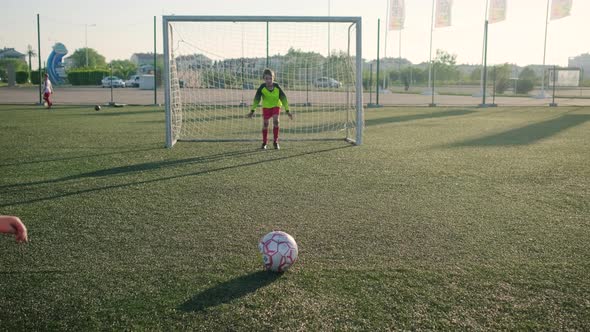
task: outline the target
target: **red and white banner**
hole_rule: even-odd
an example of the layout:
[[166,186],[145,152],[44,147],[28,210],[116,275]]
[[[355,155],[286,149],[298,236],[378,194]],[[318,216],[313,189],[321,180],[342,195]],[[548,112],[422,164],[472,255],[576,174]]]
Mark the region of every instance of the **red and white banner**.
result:
[[435,26],[436,28],[443,27],[447,27],[451,25],[451,14],[452,0],[436,0]]
[[559,19],[570,15],[573,0],[553,0],[551,6],[551,20]]
[[507,0],[489,0],[491,1],[489,5],[489,17],[488,21],[491,25],[491,23],[495,23],[506,20],[506,14]]
[[404,28],[405,16],[405,7],[404,0],[391,0],[390,6],[389,21],[389,30],[401,30]]

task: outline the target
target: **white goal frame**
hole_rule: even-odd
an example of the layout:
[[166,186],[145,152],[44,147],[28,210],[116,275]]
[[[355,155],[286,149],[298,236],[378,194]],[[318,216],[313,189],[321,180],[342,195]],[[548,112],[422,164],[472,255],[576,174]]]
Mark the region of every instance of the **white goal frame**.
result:
[[[355,63],[356,76],[355,87],[355,99],[356,117],[355,138],[347,137],[345,140],[357,145],[362,145],[364,124],[362,70],[362,17],[311,16],[178,16],[162,16],[163,32],[164,69],[163,80],[165,87],[166,140],[166,147],[169,148],[173,147],[177,140],[174,133],[173,127],[172,102],[173,104],[171,89],[174,83],[170,73],[170,58],[171,52],[169,44],[170,23],[177,22],[264,22],[268,23],[275,22],[304,23],[350,23],[349,34],[349,46],[350,44],[350,28],[355,27],[356,36]],[[200,141],[194,139],[190,139],[190,141]]]

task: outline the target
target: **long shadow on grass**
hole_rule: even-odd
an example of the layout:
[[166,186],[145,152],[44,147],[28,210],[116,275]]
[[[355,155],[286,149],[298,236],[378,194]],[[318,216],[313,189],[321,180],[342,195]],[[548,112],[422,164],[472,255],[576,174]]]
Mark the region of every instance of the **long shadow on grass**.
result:
[[108,117],[117,116],[131,115],[144,114],[158,114],[165,115],[163,114],[165,113],[160,110],[153,109],[153,110],[131,111],[117,111],[115,110],[107,112],[97,112],[87,113],[88,116],[104,116]]
[[573,115],[567,114],[557,118],[533,124],[492,135],[451,144],[449,147],[485,146],[501,146],[524,145],[531,144],[554,135],[569,128],[582,124],[590,119],[590,115],[580,114]]
[[263,271],[259,271],[229,280],[197,294],[187,301],[180,305],[177,309],[186,312],[202,311],[215,306],[233,301],[256,291],[261,288],[270,284],[279,278],[280,274]]
[[[301,153],[289,156],[285,156],[264,160],[244,163],[236,165],[228,166],[185,174],[159,178],[150,180],[132,182],[95,188],[86,189],[47,197],[38,198],[17,202],[0,204],[0,207],[14,206],[50,200],[82,194],[95,192],[105,190],[128,187],[131,186],[147,184],[193,176],[197,176],[234,169],[251,166],[254,166],[266,163],[285,160],[304,156],[333,151],[346,148],[350,148],[353,145],[346,145],[339,147]],[[58,182],[53,179],[48,182]],[[202,158],[211,158],[211,156],[207,157],[199,157]],[[252,152],[244,152],[248,154]],[[56,179],[60,181],[64,179]],[[48,183],[47,181],[42,183]]]
[[[396,123],[427,119],[440,118],[444,117],[468,115],[476,112],[477,111],[469,110],[459,109],[457,110],[453,110],[407,115],[382,118],[372,119],[365,120],[365,126],[371,126],[392,123]],[[344,122],[330,122],[328,123],[317,124],[311,123],[310,125],[306,126],[291,127],[283,129],[286,133],[318,133],[334,131],[342,131],[346,130]]]
[[0,189],[16,188],[21,187],[61,182],[84,178],[92,178],[119,175],[130,173],[147,171],[195,163],[203,163],[218,160],[229,157],[235,157],[241,155],[256,153],[258,151],[237,151],[233,152],[229,152],[205,156],[166,161],[150,162],[99,170],[55,179],[30,182],[0,186]]
[[58,158],[43,159],[37,160],[25,161],[21,161],[12,163],[0,164],[0,167],[15,166],[19,166],[23,165],[40,163],[57,161],[74,160],[74,159],[89,158],[110,155],[124,154],[129,153],[142,152],[154,150],[162,150],[162,147],[151,147],[153,148],[135,149],[134,150],[116,151],[112,152],[78,156]]
[[473,110],[460,109],[452,110],[443,111],[439,112],[437,111],[426,113],[415,114],[398,116],[365,120],[365,126],[379,125],[391,123],[395,123],[412,121],[417,120],[430,119],[446,117],[457,116],[461,116],[475,113],[477,112]]

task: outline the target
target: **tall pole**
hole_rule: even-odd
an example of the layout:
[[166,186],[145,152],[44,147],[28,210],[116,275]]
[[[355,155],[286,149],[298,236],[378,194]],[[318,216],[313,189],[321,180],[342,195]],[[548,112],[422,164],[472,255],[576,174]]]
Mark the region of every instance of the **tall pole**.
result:
[[400,28],[399,33],[399,47],[398,52],[399,50],[398,63],[398,69],[400,81],[400,85],[402,83],[401,72],[401,66],[402,42],[402,28]]
[[[388,35],[389,25],[390,7],[390,0],[387,0],[387,5],[386,24],[384,39],[384,59],[388,58],[387,57],[387,47]],[[383,88],[386,88],[386,81],[387,75],[384,75],[383,80]]]
[[28,45],[28,56],[29,72],[29,80],[30,78],[30,77],[32,69],[31,61],[32,53],[32,46],[30,45]]
[[154,69],[154,105],[157,105],[157,78],[156,80],[157,74],[157,53],[156,34],[156,16],[154,16],[154,33],[153,37],[154,45],[154,65],[153,63]]
[[430,44],[429,63],[429,78],[428,85],[430,88],[432,81],[432,44],[434,24],[434,17],[435,1],[433,0],[432,3],[432,10],[431,23],[430,40]]
[[363,138],[364,117],[363,108],[363,95],[362,74],[363,70],[362,65],[362,42],[358,42],[362,40],[362,20],[358,20],[356,24],[356,90],[355,88],[356,96],[356,122],[357,126],[356,131],[356,145],[361,145]]
[[498,106],[495,104],[496,90],[496,80],[497,76],[496,65],[494,65],[493,70],[493,91],[492,106]]
[[266,25],[266,66],[268,69],[269,65],[269,23],[267,20]]
[[556,107],[557,105],[555,102],[556,89],[556,85],[557,75],[556,67],[554,64],[553,69],[553,87],[552,98],[552,102],[548,105],[551,107]]
[[113,66],[112,61],[111,59],[110,68],[110,92],[111,100],[109,104],[110,106],[114,106],[115,105],[113,97]]
[[379,104],[379,82],[380,62],[380,55],[379,51],[380,41],[380,19],[378,19],[377,44],[377,57],[376,86],[376,106],[380,105]]
[[373,65],[371,62],[370,67],[369,84],[369,94],[370,96],[369,105],[373,106],[372,101],[372,89],[373,69]]
[[[487,47],[486,28],[485,23],[484,24],[484,39],[482,47],[482,69],[480,75],[480,94],[481,92],[483,95],[484,85],[483,79],[484,79],[483,73],[484,71],[483,67],[484,59],[486,56],[485,51]],[[488,20],[488,12],[489,4],[488,0],[486,0],[485,5],[484,23],[485,22],[489,21]]]
[[487,74],[487,47],[488,25],[488,21],[487,18],[484,24],[484,59],[482,72],[483,76],[483,81],[482,79],[483,84],[482,97],[482,107],[486,107],[486,96]]
[[88,24],[85,24],[85,47],[86,63],[86,67],[88,67],[88,51],[87,36]]
[[241,107],[245,107],[247,106],[244,100],[244,96],[245,82],[244,78],[245,74],[245,70],[244,65],[245,67],[244,58],[244,43],[245,37],[244,28],[244,24],[240,24],[241,30],[241,81],[242,85],[241,94],[241,100],[240,105]]
[[173,36],[169,36],[169,24],[166,18],[164,16],[162,20],[163,44],[163,48],[164,70],[165,76],[163,76],[165,107],[166,131],[166,147],[171,148],[175,143],[175,134],[172,129],[172,118],[170,100],[171,102],[171,95],[170,90],[171,86],[170,81],[170,60],[169,62],[170,54],[170,42]]
[[[330,43],[331,35],[331,25],[332,24],[328,23],[328,57],[330,56],[331,52],[331,47]],[[332,1],[328,0],[328,16],[332,15],[331,14],[331,2]]]
[[544,84],[545,70],[546,53],[547,41],[547,35],[549,20],[549,10],[550,0],[547,0],[547,5],[545,25],[545,29],[544,48],[543,58],[542,75],[542,84],[541,91],[539,95],[539,98],[545,98],[545,88]]
[[38,65],[39,85],[38,89],[39,91],[39,105],[43,104],[42,103],[42,77],[41,56],[40,35],[40,18],[38,13],[37,16],[37,22],[38,42]]

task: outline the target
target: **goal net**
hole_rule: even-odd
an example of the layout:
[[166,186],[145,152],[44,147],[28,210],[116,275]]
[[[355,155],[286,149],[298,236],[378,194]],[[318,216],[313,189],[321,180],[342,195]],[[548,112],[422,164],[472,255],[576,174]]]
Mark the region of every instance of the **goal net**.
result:
[[549,68],[549,86],[562,87],[579,87],[580,83],[580,68],[563,68],[556,67],[552,68]]
[[171,147],[178,141],[238,141],[261,140],[262,118],[261,107],[257,108],[254,119],[246,118],[251,108],[256,91],[263,82],[262,73],[266,67],[275,72],[275,80],[286,94],[290,110],[294,115],[294,120],[289,120],[283,109],[279,124],[281,140],[328,140],[339,139],[361,144],[363,123],[362,90],[361,17],[231,17],[195,16],[163,16],[166,112],[166,146]]

